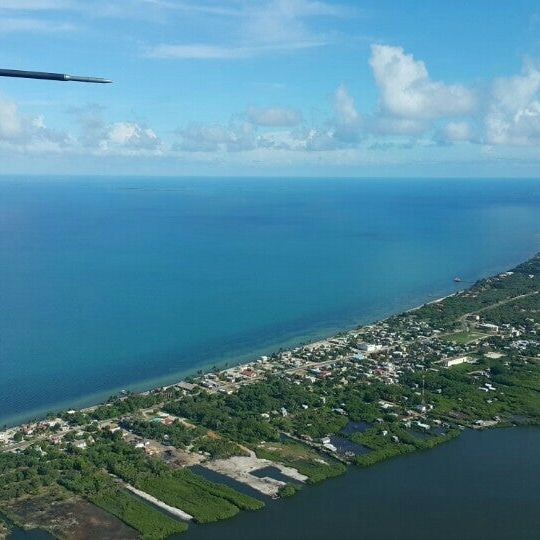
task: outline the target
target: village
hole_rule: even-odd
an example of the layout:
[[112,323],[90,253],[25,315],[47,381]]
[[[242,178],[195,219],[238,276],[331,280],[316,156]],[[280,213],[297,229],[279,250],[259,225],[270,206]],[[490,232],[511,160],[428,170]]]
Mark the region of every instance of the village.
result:
[[[213,370],[172,384],[137,394],[125,392],[104,404],[80,410],[68,410],[0,432],[0,453],[24,457],[29,451],[45,459],[54,452],[85,456],[100,471],[104,465],[99,456],[113,444],[134,453],[144,468],[156,460],[165,468],[160,475],[176,474],[169,471],[191,471],[211,482],[222,477],[249,488],[264,498],[290,496],[304,486],[344,472],[348,464],[367,466],[409,452],[428,449],[459,436],[461,431],[540,421],[540,400],[531,401],[530,381],[540,381],[539,291],[537,274],[507,272],[480,282],[470,289],[370,325],[337,334],[329,338],[274,353],[240,365]],[[106,465],[105,469],[121,489],[184,521],[205,521],[191,506],[148,481],[147,474],[127,474],[121,467]],[[99,499],[86,496],[95,503]]]

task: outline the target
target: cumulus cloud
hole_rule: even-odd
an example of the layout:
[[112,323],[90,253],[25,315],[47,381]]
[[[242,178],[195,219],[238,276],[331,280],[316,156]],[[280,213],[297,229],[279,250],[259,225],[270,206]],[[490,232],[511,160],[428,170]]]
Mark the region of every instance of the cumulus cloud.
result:
[[383,136],[390,135],[417,135],[421,134],[427,130],[429,125],[426,121],[407,118],[402,118],[377,114],[371,117],[369,123],[369,129],[372,134]]
[[23,131],[23,122],[21,117],[20,117],[16,103],[0,96],[0,138],[4,140],[12,140],[19,137]]
[[69,138],[66,134],[49,129],[46,125],[42,116],[34,116],[22,114],[14,101],[0,95],[0,143],[3,148],[10,148],[16,150],[22,150],[26,151],[44,149],[52,150],[64,147],[68,144]]
[[446,140],[453,142],[458,142],[467,141],[471,140],[472,136],[472,131],[470,123],[465,121],[458,121],[454,122],[450,122],[444,126],[443,131],[443,135]]
[[213,152],[224,151],[233,152],[250,150],[254,148],[256,143],[254,126],[247,122],[232,123],[230,126],[224,126],[217,124],[212,125],[198,124],[193,124],[185,128],[178,131],[179,141],[174,144],[173,149],[177,151],[196,152]]
[[152,151],[157,149],[160,144],[160,140],[152,129],[145,127],[133,122],[114,122],[108,128],[106,137],[100,141],[100,149],[107,150],[117,147],[133,150],[145,150]]
[[473,111],[476,102],[474,93],[463,85],[455,84],[449,85],[439,81],[433,81],[430,77],[424,62],[417,60],[410,54],[406,54],[401,47],[381,45],[372,45],[370,63],[380,95],[380,105],[383,113],[388,115],[416,120],[423,120],[464,115]]
[[302,115],[297,111],[293,109],[284,107],[268,107],[264,108],[252,107],[248,107],[246,114],[248,121],[257,126],[278,127],[288,127],[298,125],[302,120]]
[[526,146],[537,144],[540,140],[540,102],[538,96],[540,89],[540,71],[533,66],[529,65],[524,68],[522,74],[507,78],[497,79],[492,86],[488,110],[485,118],[486,142],[493,145],[503,145]]
[[103,117],[103,108],[97,105],[92,104],[85,107],[74,109],[70,111],[75,117],[80,129],[78,140],[81,147],[93,153],[112,154],[116,153],[129,155],[140,154],[156,154],[161,152],[163,143],[153,130],[137,122],[127,121],[107,122]]
[[341,84],[336,90],[333,97],[334,121],[334,126],[333,137],[344,142],[354,142],[358,140],[361,118],[356,108],[355,102],[353,98],[349,93],[345,85]]

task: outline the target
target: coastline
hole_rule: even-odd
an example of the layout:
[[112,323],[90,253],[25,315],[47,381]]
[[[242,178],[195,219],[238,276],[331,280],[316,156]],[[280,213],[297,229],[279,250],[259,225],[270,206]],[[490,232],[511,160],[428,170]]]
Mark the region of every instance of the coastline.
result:
[[10,415],[0,420],[0,426],[15,427],[24,423],[42,419],[49,413],[71,408],[82,409],[97,406],[123,391],[144,392],[165,386],[172,385],[188,377],[195,375],[198,371],[207,372],[215,367],[219,369],[247,364],[259,356],[272,353],[281,348],[290,349],[302,344],[313,343],[329,338],[340,332],[347,332],[362,326],[378,323],[400,313],[408,313],[430,304],[438,303],[469,287],[478,280],[486,278],[513,267],[522,261],[527,260],[539,250],[535,246],[529,253],[496,268],[486,268],[473,277],[469,276],[466,282],[455,283],[449,281],[445,290],[437,289],[422,297],[411,300],[412,308],[405,305],[396,305],[391,308],[381,309],[371,315],[342,317],[351,321],[347,324],[341,324],[334,320],[333,324],[323,323],[312,329],[300,334],[294,330],[289,332],[284,339],[272,340],[265,344],[257,347],[248,346],[243,352],[233,351],[227,355],[194,365],[190,368],[124,385],[112,387],[108,389],[71,399],[67,399],[28,411]]
[[[60,487],[76,494],[83,494],[87,502],[143,532],[155,526],[125,513],[121,504],[141,505],[140,499],[130,499],[117,485],[133,486],[157,500],[193,516],[195,532],[212,535],[211,528],[201,529],[197,524],[226,520],[244,510],[260,510],[264,503],[230,487],[225,488],[190,469],[195,463],[255,488],[248,475],[266,479],[253,472],[275,467],[298,484],[273,477],[273,486],[257,490],[274,498],[294,496],[299,486],[317,483],[343,474],[351,464],[359,471],[403,455],[407,459],[471,433],[495,427],[539,425],[540,409],[538,398],[540,343],[536,338],[540,323],[540,252],[517,266],[480,281],[465,290],[439,298],[362,327],[250,362],[248,366],[204,374],[191,380],[137,394],[117,396],[115,400],[97,407],[60,412],[58,417],[3,432],[6,462],[36,458],[36,451],[54,465]],[[45,495],[36,494],[34,485],[15,476],[4,489],[3,498],[20,505],[21,490],[47,506],[47,498],[55,496],[54,488]],[[98,475],[112,490],[105,499],[90,479]],[[472,341],[455,338],[465,319],[474,325],[466,330]],[[188,488],[199,490],[198,502],[176,494]],[[88,467],[79,472],[79,457],[85,455]],[[38,484],[49,487],[51,472]],[[216,495],[203,505],[203,492]],[[162,527],[188,527],[167,521]],[[482,329],[490,340],[477,336]]]
[[[234,352],[216,359],[195,365],[191,368],[160,376],[108,389],[72,399],[68,399],[29,411],[7,416],[0,421],[0,426],[6,426],[12,428],[28,422],[41,420],[49,413],[73,408],[80,410],[100,405],[112,396],[118,395],[125,390],[136,392],[144,392],[174,384],[188,377],[195,375],[200,371],[207,372],[214,368],[237,367],[248,363],[262,355],[269,354],[280,349],[289,349],[307,343],[315,343],[329,338],[340,332],[348,332],[359,327],[377,323],[397,314],[413,311],[420,308],[424,305],[439,302],[455,294],[466,287],[456,288],[454,284],[455,290],[439,298],[440,292],[428,294],[425,300],[415,300],[413,307],[404,307],[388,310],[384,313],[370,316],[366,315],[357,318],[345,326],[338,323],[330,324],[321,324],[318,328],[299,334],[293,331],[286,337],[255,348],[250,347],[244,352]],[[433,296],[438,297],[434,300],[430,300]]]

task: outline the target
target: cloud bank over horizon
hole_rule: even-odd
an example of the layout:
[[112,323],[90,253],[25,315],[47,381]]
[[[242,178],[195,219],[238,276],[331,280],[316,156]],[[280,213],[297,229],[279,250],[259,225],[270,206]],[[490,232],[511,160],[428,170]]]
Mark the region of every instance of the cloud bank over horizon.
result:
[[[6,159],[6,170],[25,172],[25,155],[34,156],[54,169],[83,157],[92,170],[106,170],[110,159],[127,173],[136,172],[135,162],[185,172],[232,170],[287,171],[300,175],[316,166],[344,168],[347,172],[388,165],[434,163],[527,163],[527,175],[540,163],[540,67],[533,54],[522,54],[503,72],[474,76],[460,71],[447,50],[428,61],[408,45],[358,33],[368,15],[351,5],[307,0],[267,0],[194,3],[162,0],[123,0],[113,7],[98,0],[92,15],[95,24],[85,28],[81,19],[89,16],[87,4],[74,0],[0,0],[0,37],[5,43],[15,34],[22,38],[30,34],[38,43],[49,30],[73,42],[96,39],[100,24],[116,24],[124,7],[126,32],[120,39],[129,70],[145,65],[164,98],[152,95],[154,87],[143,82],[145,92],[117,81],[113,92],[100,92],[98,102],[82,101],[91,93],[68,90],[61,105],[54,103],[56,87],[40,87],[44,103],[29,98],[28,88],[21,100],[16,92],[22,85],[0,81],[0,154]],[[195,43],[187,35],[182,43],[172,40],[177,33],[171,22],[184,17],[203,28],[209,19],[215,30]],[[151,43],[158,35],[131,33],[129,20],[137,29],[144,19],[170,36],[171,40]],[[283,71],[290,64],[303,74],[288,81],[264,80],[265,70]],[[329,67],[316,69],[332,59],[343,64],[336,75]],[[184,86],[200,97],[186,102]],[[113,71],[119,67],[113,62],[107,66]]]

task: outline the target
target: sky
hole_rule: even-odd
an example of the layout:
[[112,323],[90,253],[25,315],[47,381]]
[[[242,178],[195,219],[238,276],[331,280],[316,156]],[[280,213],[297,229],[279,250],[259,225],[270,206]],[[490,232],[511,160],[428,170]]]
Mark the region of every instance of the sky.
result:
[[536,1],[451,0],[179,0],[0,0],[0,67],[106,77],[115,80],[111,86],[0,78],[0,174],[72,174],[244,176],[393,176],[540,177],[540,4]]

